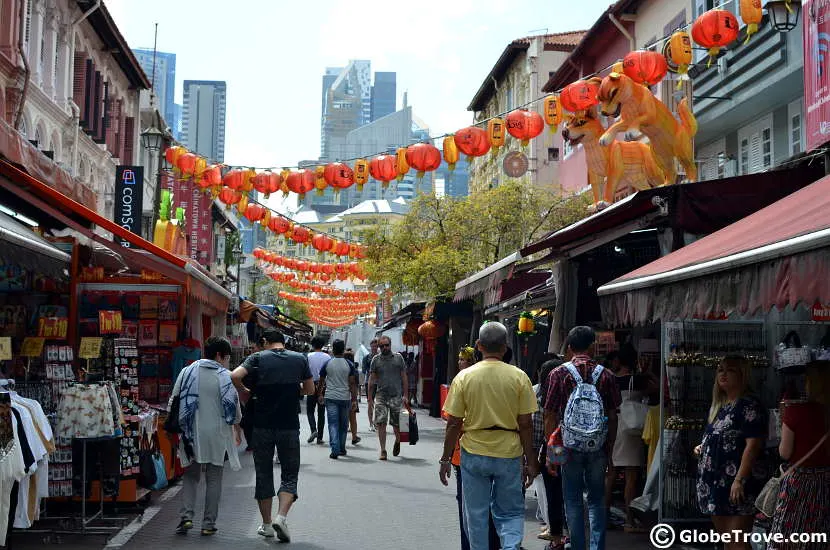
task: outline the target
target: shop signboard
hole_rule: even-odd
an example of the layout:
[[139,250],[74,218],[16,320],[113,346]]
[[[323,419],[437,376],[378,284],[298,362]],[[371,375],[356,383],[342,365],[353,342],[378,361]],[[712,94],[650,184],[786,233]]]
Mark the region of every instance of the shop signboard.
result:
[[99,337],[85,337],[81,339],[79,350],[78,357],[82,359],[96,359],[100,357],[103,338]]
[[114,310],[101,310],[99,313],[99,330],[100,334],[120,334],[122,331],[122,312]]
[[203,266],[210,266],[212,261],[213,243],[213,230],[211,211],[213,201],[209,193],[207,194],[191,182],[178,182],[174,188],[174,207],[183,209],[185,214],[185,230],[188,240],[188,257],[196,261]]
[[[134,166],[118,165],[116,171],[114,218],[115,223],[127,230],[137,235],[141,235],[141,229],[143,198],[143,166]],[[125,247],[132,246],[129,242],[116,236],[116,242]]]
[[64,317],[41,317],[38,321],[38,336],[50,339],[65,339],[67,336],[68,322],[68,318]]
[[39,357],[42,355],[45,341],[45,338],[39,337],[28,337],[23,340],[20,355],[24,357]]
[[826,322],[830,321],[830,304],[825,304],[821,302],[816,302],[811,309],[811,317],[812,321],[822,322]]
[[806,150],[813,150],[830,141],[830,50],[830,3],[826,0],[804,0],[803,7],[804,18],[803,23],[804,67],[804,92],[806,128]]

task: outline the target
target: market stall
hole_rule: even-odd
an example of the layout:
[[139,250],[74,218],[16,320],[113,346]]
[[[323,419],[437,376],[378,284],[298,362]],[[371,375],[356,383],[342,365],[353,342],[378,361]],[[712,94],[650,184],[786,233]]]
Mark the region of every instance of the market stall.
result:
[[618,327],[660,322],[662,327],[661,354],[661,376],[668,403],[660,412],[660,460],[656,461],[655,505],[660,521],[694,521],[703,518],[697,512],[695,487],[696,463],[692,451],[700,441],[710,402],[715,369],[724,355],[742,355],[751,362],[754,394],[769,411],[770,424],[765,466],[772,470],[777,464],[776,446],[780,435],[779,402],[804,398],[803,366],[810,360],[829,357],[825,350],[830,346],[830,328],[827,304],[830,300],[830,221],[826,214],[830,201],[830,178],[824,178],[721,230],[598,288],[604,321]]

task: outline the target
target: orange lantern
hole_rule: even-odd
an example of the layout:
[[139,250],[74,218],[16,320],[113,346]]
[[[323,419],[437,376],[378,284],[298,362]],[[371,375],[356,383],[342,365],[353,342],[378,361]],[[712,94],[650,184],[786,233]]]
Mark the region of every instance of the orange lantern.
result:
[[176,160],[176,165],[175,165],[182,177],[187,178],[193,177],[196,167],[198,156],[193,153],[187,152],[178,156]]
[[423,178],[425,172],[435,170],[441,165],[441,153],[438,148],[428,143],[417,143],[409,146],[406,150],[406,160],[408,164],[415,168],[417,172],[417,178]]
[[457,146],[454,135],[448,135],[443,140],[443,155],[445,162],[447,162],[450,173],[455,169],[455,166],[459,159],[458,147]]
[[302,226],[295,226],[293,230],[290,239],[299,244],[303,244],[309,241],[311,237],[311,235],[308,229]]
[[395,154],[396,162],[397,180],[401,181],[410,168],[406,158],[406,154],[407,148],[401,147],[396,150],[396,156]]
[[269,209],[265,209],[265,213],[261,220],[260,219],[260,223],[263,228],[267,228],[269,226],[271,218],[272,215],[270,210]]
[[248,195],[240,192],[241,197],[239,201],[236,206],[238,213],[243,214],[247,209],[249,201]]
[[253,188],[260,193],[261,193],[267,198],[273,193],[277,192],[279,190],[280,178],[279,174],[269,171],[257,173],[253,181]]
[[598,86],[596,83],[583,80],[579,80],[566,86],[560,93],[560,101],[563,108],[568,111],[573,113],[586,110],[600,102],[597,97],[598,93]]
[[243,169],[242,172],[242,191],[247,193],[254,189],[254,185],[257,174],[255,170],[251,169]]
[[506,126],[508,133],[515,138],[521,140],[522,146],[527,146],[530,140],[541,134],[544,128],[544,121],[541,115],[537,112],[524,109],[519,109],[509,113],[506,119]]
[[361,192],[364,186],[368,181],[370,175],[369,170],[369,162],[364,159],[359,159],[354,162],[353,170],[355,183],[359,192]]
[[389,182],[397,177],[397,173],[396,158],[389,155],[380,155],[372,159],[369,164],[370,175],[375,179],[381,181],[384,188],[387,187]]
[[558,126],[562,122],[563,118],[561,103],[557,94],[553,94],[545,97],[543,103],[545,122],[549,125],[551,133],[556,133]]
[[418,326],[418,334],[425,340],[425,351],[430,354],[434,352],[435,342],[446,333],[446,328],[443,324],[431,319]]
[[338,241],[335,247],[334,253],[338,256],[345,256],[349,254],[350,246],[348,242]]
[[243,214],[251,223],[255,223],[261,221],[265,214],[265,208],[259,205],[255,204],[248,204],[247,208],[245,209]]
[[219,194],[218,198],[221,202],[225,204],[227,209],[230,209],[231,205],[239,203],[242,198],[242,194],[229,188],[224,188]]
[[665,77],[668,70],[668,66],[665,58],[661,54],[654,51],[641,50],[631,52],[624,57],[623,62],[623,69],[625,74],[630,78],[636,82],[650,86],[656,85]]
[[500,118],[494,118],[488,121],[487,132],[492,149],[492,153],[494,156],[498,154],[498,149],[504,145],[505,141],[505,121]]
[[486,154],[490,149],[490,145],[486,131],[480,128],[474,126],[470,126],[455,133],[454,140],[456,145],[460,151],[469,157],[478,157]]
[[693,61],[693,53],[691,39],[688,33],[684,31],[678,31],[673,33],[664,49],[665,56],[669,62],[669,66],[675,66],[678,74],[682,76],[687,74],[689,67]]
[[187,151],[184,147],[178,146],[170,146],[165,151],[165,159],[172,167],[176,167],[177,163],[178,157],[186,153]]
[[339,162],[329,164],[325,167],[324,176],[325,180],[329,186],[333,187],[336,191],[347,188],[354,184],[354,172],[346,163]]
[[300,196],[301,201],[305,194],[315,188],[315,182],[316,180],[315,173],[309,169],[301,169],[298,171],[291,171],[287,179],[286,184],[289,191],[294,192]]
[[333,239],[325,234],[318,234],[313,237],[311,242],[313,247],[320,252],[324,252],[330,250],[333,244]]
[[228,171],[223,178],[223,185],[235,191],[241,191],[244,186],[244,181],[245,175],[243,170],[237,169],[233,169]]
[[740,15],[743,22],[747,24],[746,41],[747,44],[752,35],[758,32],[760,23],[762,22],[763,13],[762,9],[761,0],[740,0]]
[[269,225],[269,229],[278,234],[284,234],[290,231],[292,227],[291,221],[286,218],[282,216],[277,215],[272,217]]
[[325,166],[321,165],[315,167],[315,183],[316,193],[318,196],[323,195],[325,190],[328,185],[324,177],[325,170]]
[[221,186],[222,182],[221,167],[215,164],[206,168],[202,173],[201,177],[196,180],[197,185],[204,190]]
[[709,50],[709,66],[715,57],[719,54],[721,49],[737,39],[739,31],[739,24],[736,17],[729,10],[712,9],[699,16],[692,26],[692,37],[695,42]]

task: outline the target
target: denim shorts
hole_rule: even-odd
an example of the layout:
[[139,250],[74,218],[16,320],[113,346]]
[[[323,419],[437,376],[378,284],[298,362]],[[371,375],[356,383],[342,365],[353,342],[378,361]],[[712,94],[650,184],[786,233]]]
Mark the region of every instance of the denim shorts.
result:
[[275,497],[274,478],[274,465],[273,461],[275,448],[280,462],[281,476],[281,482],[278,492],[292,494],[296,501],[300,460],[300,449],[299,430],[284,430],[254,427],[253,432],[252,448],[256,475],[255,500],[263,500]]

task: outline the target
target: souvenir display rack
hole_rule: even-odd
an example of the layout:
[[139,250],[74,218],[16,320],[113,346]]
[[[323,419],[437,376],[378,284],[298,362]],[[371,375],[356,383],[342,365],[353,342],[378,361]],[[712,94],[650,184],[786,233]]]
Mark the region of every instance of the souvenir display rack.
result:
[[771,365],[766,344],[766,334],[763,322],[697,321],[682,321],[663,323],[663,367],[661,371],[661,402],[669,404],[661,409],[661,439],[663,443],[659,449],[659,488],[660,502],[658,510],[659,522],[695,522],[705,518],[699,511],[696,495],[697,460],[693,449],[701,442],[708,416],[716,370],[722,358],[731,355],[740,355],[749,359],[753,367],[753,387],[763,387],[767,382]]

